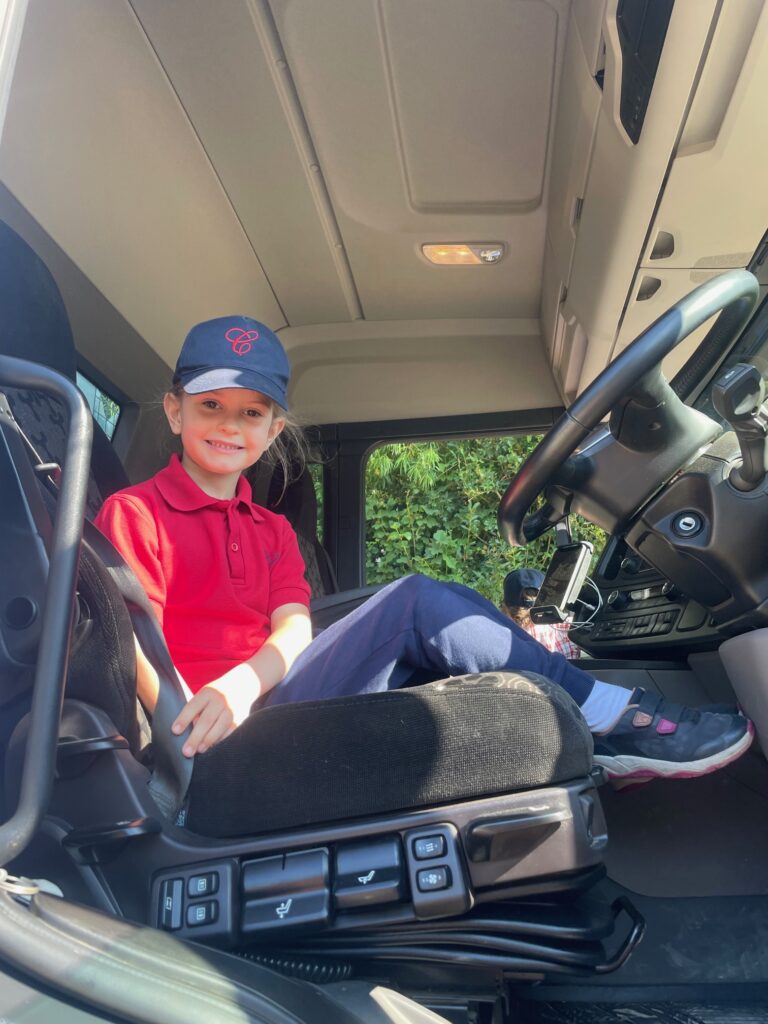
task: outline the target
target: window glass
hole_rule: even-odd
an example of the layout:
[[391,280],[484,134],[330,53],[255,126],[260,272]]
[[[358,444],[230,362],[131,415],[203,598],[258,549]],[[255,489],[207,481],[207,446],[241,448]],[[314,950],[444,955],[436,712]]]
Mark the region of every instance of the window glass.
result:
[[[513,475],[541,438],[539,434],[391,444],[376,448],[368,457],[365,476],[366,519],[366,583],[386,583],[414,571],[440,579],[469,585],[497,604],[501,601],[503,578],[511,569],[526,566],[545,569],[556,544],[553,530],[525,548],[510,548],[499,535],[496,518],[499,502]],[[590,540],[598,551],[605,541],[604,533],[587,522],[570,517],[575,538]]]
[[91,381],[78,371],[76,375],[76,383],[86,399],[94,417],[111,441],[120,415],[121,408],[119,404]]
[[322,463],[315,463],[309,462],[308,467],[312,481],[315,493],[317,506],[317,537],[322,545],[324,542],[324,502],[323,471],[324,467]]

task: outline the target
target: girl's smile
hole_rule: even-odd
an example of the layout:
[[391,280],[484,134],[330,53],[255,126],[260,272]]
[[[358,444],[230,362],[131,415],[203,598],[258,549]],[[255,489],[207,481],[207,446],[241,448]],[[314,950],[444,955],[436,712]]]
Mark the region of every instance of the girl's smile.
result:
[[243,450],[243,446],[235,445],[220,441],[208,440],[206,443],[217,450],[227,452],[231,452]]
[[172,431],[181,438],[183,448],[182,465],[201,489],[212,496],[226,500],[234,496],[240,474],[255,464],[284,426],[285,419],[276,414],[272,400],[257,391],[241,388],[225,388],[198,394],[170,393],[165,396],[164,407]]

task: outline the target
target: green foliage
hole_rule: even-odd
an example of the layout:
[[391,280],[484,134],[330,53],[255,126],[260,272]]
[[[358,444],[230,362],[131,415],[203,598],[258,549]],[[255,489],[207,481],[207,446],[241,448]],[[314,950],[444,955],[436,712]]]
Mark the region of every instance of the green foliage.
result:
[[[527,548],[509,548],[501,538],[496,525],[497,508],[507,485],[541,438],[532,435],[434,442],[389,444],[375,449],[369,457],[366,469],[366,582],[383,583],[416,571],[436,578],[468,584],[497,604],[501,598],[503,578],[513,568],[528,566],[545,569],[555,546],[552,531]],[[604,542],[604,533],[584,520],[571,523],[578,538],[592,541],[598,551]]]
[[96,396],[96,404],[94,410],[94,415],[100,423],[114,426],[120,414],[120,408],[118,404],[101,391],[97,391]]
[[309,462],[308,467],[314,488],[317,506],[317,524],[318,538],[322,544],[324,541],[324,498],[323,475],[323,464],[319,462]]

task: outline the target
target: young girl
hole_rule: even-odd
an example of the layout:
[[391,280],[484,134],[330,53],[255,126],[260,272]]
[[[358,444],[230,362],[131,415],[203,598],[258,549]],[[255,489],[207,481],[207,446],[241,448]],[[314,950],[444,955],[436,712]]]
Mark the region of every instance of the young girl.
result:
[[[190,757],[218,743],[246,718],[252,706],[373,692],[400,687],[428,672],[436,678],[503,669],[536,671],[561,685],[575,700],[595,737],[595,759],[614,777],[688,776],[709,773],[738,757],[751,744],[752,725],[738,715],[706,713],[674,705],[651,693],[599,682],[558,654],[550,652],[477,593],[463,586],[412,575],[387,586],[312,642],[308,608],[309,594],[295,535],[284,518],[254,505],[243,473],[279,441],[287,420],[288,359],[276,335],[261,323],[233,315],[195,325],[184,342],[164,408],[171,430],[181,438],[183,453],[149,481],[117,493],[106,501],[96,521],[135,571],[158,615],[174,663],[192,696],[172,727],[178,735],[190,728],[183,750]],[[138,648],[138,693],[151,711],[157,699],[157,676]]]

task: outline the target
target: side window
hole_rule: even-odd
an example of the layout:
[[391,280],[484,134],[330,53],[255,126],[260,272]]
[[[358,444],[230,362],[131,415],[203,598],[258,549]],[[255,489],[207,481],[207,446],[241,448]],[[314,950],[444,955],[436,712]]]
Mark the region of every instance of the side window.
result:
[[86,377],[78,371],[76,375],[76,383],[86,399],[94,417],[111,441],[119,419],[121,408],[117,402]]
[[308,466],[314,489],[317,506],[317,537],[322,545],[324,542],[324,497],[323,474],[324,467],[322,463],[316,462],[310,462]]
[[[380,446],[368,456],[365,475],[366,522],[366,583],[387,583],[401,576],[415,572],[473,587],[497,605],[501,599],[504,575],[512,569],[524,566],[546,569],[556,542],[552,531],[527,548],[510,548],[499,536],[496,520],[498,504],[509,482],[540,439],[540,434],[441,441],[399,443]],[[598,551],[605,540],[601,530],[583,521],[571,524],[577,536],[592,541]]]

